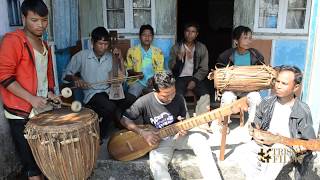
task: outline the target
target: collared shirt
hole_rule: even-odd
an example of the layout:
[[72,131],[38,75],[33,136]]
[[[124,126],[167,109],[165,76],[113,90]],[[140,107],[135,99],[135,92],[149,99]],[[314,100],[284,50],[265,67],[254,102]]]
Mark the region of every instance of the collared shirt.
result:
[[[132,70],[135,72],[141,72],[142,70],[142,57],[141,45],[138,45],[130,48],[129,49],[127,55],[126,61],[125,62],[125,66],[126,70]],[[157,48],[153,46],[150,46],[150,49],[152,53],[152,58],[151,56],[152,62],[153,72],[159,72],[164,71],[164,57],[162,52],[161,49]],[[134,83],[139,80],[129,80],[128,83],[130,85]]]
[[[64,73],[63,78],[66,75],[73,75],[79,71],[82,79],[89,84],[103,82],[109,79],[109,73],[111,73],[112,67],[112,54],[108,52],[106,53],[98,60],[93,51],[94,50],[82,50],[73,56]],[[109,93],[109,89],[110,85],[106,83],[102,83],[94,85],[87,89],[83,89],[84,94],[84,98],[83,102],[88,103],[91,98],[97,93],[104,92]]]
[[147,86],[147,82],[149,78],[151,78],[154,74],[154,72],[152,64],[152,51],[150,47],[146,52],[145,50],[142,46],[141,48],[142,56],[142,71],[144,75],[144,78],[141,80],[139,80],[139,84],[140,83],[145,86]]

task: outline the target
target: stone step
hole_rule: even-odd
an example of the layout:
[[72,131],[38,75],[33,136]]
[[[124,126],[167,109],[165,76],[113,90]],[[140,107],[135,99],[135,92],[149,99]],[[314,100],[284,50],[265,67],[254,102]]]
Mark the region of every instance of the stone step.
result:
[[[208,133],[209,141],[211,146],[212,152],[221,175],[224,180],[244,180],[245,176],[238,165],[237,162],[239,155],[234,152],[235,148],[249,140],[248,130],[243,127],[239,127],[239,123],[236,119],[229,124],[230,132],[227,136],[225,156],[225,161],[219,161],[218,159],[220,151],[220,145],[221,135],[219,130],[215,129],[213,134]],[[101,148],[97,165],[90,179],[93,180],[136,180],[153,179],[149,168],[148,160],[148,156],[132,161],[124,162],[113,160],[108,156],[106,145],[107,143],[105,139]],[[186,179],[191,180],[202,179],[202,177],[197,166],[196,158],[192,151],[193,150],[176,150],[170,165],[169,166],[169,171],[173,179]],[[312,160],[311,165],[305,179],[310,180],[320,180],[320,154],[316,153],[316,158]],[[293,168],[292,164],[288,164],[281,172],[276,180],[288,180],[293,179]]]
[[[91,180],[148,180],[153,178],[150,171],[148,161],[146,157],[136,160],[127,162],[123,162],[110,159],[104,160],[98,160],[97,165],[90,179]],[[181,151],[176,151],[172,160],[169,166],[169,172],[173,180],[195,180],[202,179],[199,169],[198,170],[196,159],[193,153],[189,150],[183,150]],[[224,180],[244,180],[245,176],[235,162],[226,159],[225,161],[216,161],[219,169],[220,173]],[[304,179],[309,180],[320,180],[320,171],[319,173],[320,164],[319,153],[318,157],[311,162],[313,164]],[[292,164],[288,164],[288,165],[284,167],[277,178],[277,180],[289,180],[294,179],[293,166]]]

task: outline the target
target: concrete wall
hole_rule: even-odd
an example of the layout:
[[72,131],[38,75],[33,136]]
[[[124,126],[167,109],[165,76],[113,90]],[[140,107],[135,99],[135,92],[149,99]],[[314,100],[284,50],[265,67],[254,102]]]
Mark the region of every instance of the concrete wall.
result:
[[253,29],[254,23],[255,5],[255,0],[235,0],[234,3],[234,27],[239,26],[237,25],[242,25],[250,27],[252,29]]
[[[103,7],[102,0],[93,0],[89,1],[85,0],[79,0],[80,11],[79,12],[81,37],[88,37],[90,33],[95,27],[104,25],[103,18]],[[176,0],[155,0],[155,11],[156,35],[175,35],[176,29]],[[123,34],[126,35],[137,35],[135,34]]]
[[176,11],[177,7],[176,0],[155,0],[156,13],[156,30],[157,30],[156,34],[163,35],[175,35],[177,27],[177,23],[176,25],[177,19],[177,13]]
[[91,32],[95,27],[100,26],[104,26],[103,19],[103,15],[102,0],[89,0],[91,1],[85,0],[79,0],[79,11],[80,27],[81,37],[88,37]]
[[306,49],[307,41],[305,40],[284,39],[279,39],[281,40],[273,40],[273,54],[272,63],[270,63],[274,66],[277,66],[285,64],[288,65],[294,65],[298,66],[301,70],[304,70],[305,64],[306,53]]

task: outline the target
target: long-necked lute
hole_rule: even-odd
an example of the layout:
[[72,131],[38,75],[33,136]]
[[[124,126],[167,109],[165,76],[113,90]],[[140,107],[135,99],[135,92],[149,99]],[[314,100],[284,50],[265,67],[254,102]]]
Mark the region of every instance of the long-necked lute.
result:
[[[123,130],[118,132],[111,136],[108,145],[108,149],[109,153],[114,159],[122,161],[127,161],[136,159],[143,156],[147,153],[153,149],[157,148],[157,145],[153,146],[148,145],[144,138],[135,133],[134,131]],[[161,138],[165,138],[165,137],[174,135],[181,130],[188,130],[198,126],[218,119],[231,114],[239,112],[242,108],[247,108],[247,98],[243,97],[233,103],[197,116],[187,119],[160,129],[159,130],[159,134]],[[147,129],[151,126],[143,126]]]
[[260,140],[267,141],[265,142],[278,143],[283,144],[289,146],[302,146],[306,148],[307,150],[316,151],[320,151],[320,140],[318,139],[312,139],[306,140],[294,138],[290,138],[278,135],[273,134],[270,132],[253,128],[253,132],[252,136]]
[[[110,75],[109,76],[109,77],[117,79],[118,78],[121,76],[125,76],[125,72],[124,63],[119,57],[119,54],[116,54],[114,51],[114,47],[115,49],[118,40],[117,39],[117,33],[113,33],[112,35],[111,33],[111,40],[110,38],[111,43],[112,59],[112,70]],[[123,98],[125,98],[122,82],[115,82],[111,84],[109,95],[109,98],[113,100],[125,99]]]

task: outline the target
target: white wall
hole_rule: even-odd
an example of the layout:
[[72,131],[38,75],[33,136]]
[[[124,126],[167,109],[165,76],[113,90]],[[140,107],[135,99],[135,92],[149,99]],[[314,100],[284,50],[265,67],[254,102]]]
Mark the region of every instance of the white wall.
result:
[[0,37],[4,35],[6,32],[10,31],[8,15],[7,6],[7,1],[5,0],[0,0],[0,5],[1,3],[0,10]]

